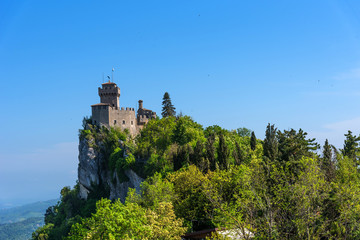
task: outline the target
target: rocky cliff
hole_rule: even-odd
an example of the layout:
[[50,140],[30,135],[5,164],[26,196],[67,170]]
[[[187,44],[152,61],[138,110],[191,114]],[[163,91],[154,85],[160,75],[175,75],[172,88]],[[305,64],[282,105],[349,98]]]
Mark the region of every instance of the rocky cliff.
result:
[[[102,144],[94,142],[94,139],[80,138],[79,147],[78,181],[80,188],[80,198],[87,199],[89,192],[97,190],[99,186],[109,191],[109,198],[113,200],[119,198],[124,202],[129,188],[135,188],[138,193],[140,190],[140,185],[143,179],[136,174],[133,170],[129,169],[124,170],[122,174],[126,175],[128,181],[122,181],[119,179],[124,179],[124,176],[119,176],[118,171],[111,171],[108,167],[104,155],[101,150]],[[118,146],[122,147],[121,141]]]

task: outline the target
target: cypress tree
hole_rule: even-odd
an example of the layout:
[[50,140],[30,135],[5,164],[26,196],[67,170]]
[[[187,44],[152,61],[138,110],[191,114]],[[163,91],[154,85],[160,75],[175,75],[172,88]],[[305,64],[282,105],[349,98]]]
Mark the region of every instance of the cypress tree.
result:
[[235,162],[237,165],[241,165],[245,160],[245,157],[242,151],[238,142],[236,140],[235,142],[235,149],[233,151],[233,155]]
[[193,152],[190,157],[190,162],[195,165],[204,173],[205,173],[209,170],[210,166],[209,160],[205,157],[204,150],[204,145],[202,141],[200,140],[198,140],[195,147],[194,148]]
[[190,158],[190,162],[193,164],[198,165],[201,161],[203,157],[203,152],[204,146],[201,140],[198,140],[194,148],[193,154],[191,154]]
[[[232,155],[234,159],[236,165],[240,165],[240,161],[238,155],[238,153],[236,149],[234,149],[232,153]],[[236,143],[237,145],[237,142]]]
[[214,145],[215,139],[215,135],[211,134],[207,139],[206,148],[206,155],[210,165],[210,169],[211,171],[215,171],[217,168],[215,157],[215,149]]
[[256,148],[256,137],[254,131],[251,133],[250,146],[252,151],[254,151]]
[[229,165],[229,164],[228,160],[230,151],[229,150],[227,145],[223,134],[220,134],[219,137],[219,145],[217,150],[218,156],[218,160],[220,169],[228,169]]
[[323,155],[322,160],[321,167],[325,174],[325,176],[328,181],[332,181],[332,180],[335,176],[335,167],[332,159],[333,153],[332,148],[334,147],[328,143],[328,139],[327,138],[323,147]]
[[278,155],[278,141],[276,137],[277,128],[274,127],[274,125],[270,125],[270,122],[267,126],[266,130],[265,137],[263,144],[263,156],[267,158],[271,161],[275,161],[277,159]]
[[172,104],[169,93],[167,92],[166,91],[163,97],[163,99],[162,106],[163,104],[162,113],[162,117],[166,118],[164,117],[174,116],[176,115],[175,108]]
[[327,138],[323,147],[323,161],[324,165],[329,165],[329,164],[332,160],[332,152],[331,145],[329,145],[328,140]]
[[177,152],[173,157],[173,167],[174,171],[176,171],[178,170],[186,164],[190,164],[189,157],[192,153],[192,148],[188,145],[183,145],[178,148]]

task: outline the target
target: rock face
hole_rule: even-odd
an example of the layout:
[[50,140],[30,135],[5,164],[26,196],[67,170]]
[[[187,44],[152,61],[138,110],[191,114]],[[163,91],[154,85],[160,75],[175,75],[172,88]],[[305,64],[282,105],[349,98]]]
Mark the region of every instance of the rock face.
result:
[[125,170],[124,173],[128,178],[130,180],[126,182],[120,182],[118,174],[116,171],[112,171],[106,168],[105,159],[103,155],[100,151],[95,148],[94,140],[88,140],[84,138],[80,139],[79,148],[78,182],[80,186],[80,192],[79,194],[82,199],[87,199],[89,192],[93,190],[96,185],[100,185],[105,188],[109,189],[110,193],[109,197],[111,200],[120,198],[122,202],[124,202],[129,188],[135,188],[137,192],[140,192],[140,185],[143,179],[130,169]]

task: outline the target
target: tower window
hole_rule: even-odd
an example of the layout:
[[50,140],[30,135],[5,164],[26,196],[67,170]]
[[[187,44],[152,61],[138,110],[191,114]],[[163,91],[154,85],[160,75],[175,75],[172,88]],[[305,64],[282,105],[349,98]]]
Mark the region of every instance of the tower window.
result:
[[131,121],[131,125],[133,125],[133,121]]
[[114,126],[117,122],[116,119],[115,121],[114,119]]
[[125,124],[125,120],[123,120],[123,124]]

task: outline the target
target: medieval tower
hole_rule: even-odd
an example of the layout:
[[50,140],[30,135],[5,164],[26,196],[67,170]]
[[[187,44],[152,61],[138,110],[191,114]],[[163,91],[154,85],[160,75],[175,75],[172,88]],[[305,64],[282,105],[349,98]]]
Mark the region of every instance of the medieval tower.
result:
[[98,93],[100,97],[100,103],[93,105],[91,105],[92,109],[92,123],[97,126],[114,127],[119,127],[123,130],[127,128],[132,136],[136,135],[143,126],[150,120],[156,117],[156,113],[151,110],[143,108],[143,101],[139,99],[139,108],[136,115],[134,108],[122,107],[120,109],[119,97],[120,99],[120,89],[114,82],[103,83],[101,88],[98,88]]

